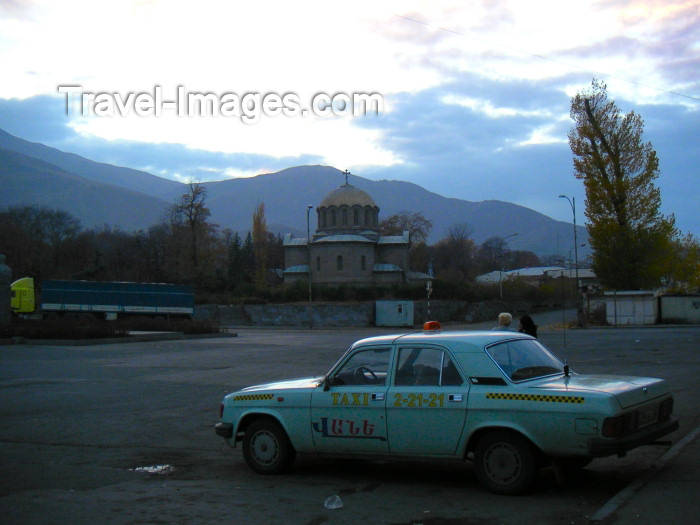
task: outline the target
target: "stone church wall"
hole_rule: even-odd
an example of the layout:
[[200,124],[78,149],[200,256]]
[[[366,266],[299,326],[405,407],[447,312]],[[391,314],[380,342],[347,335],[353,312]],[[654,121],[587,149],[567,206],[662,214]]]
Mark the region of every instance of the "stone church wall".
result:
[[[374,252],[373,245],[368,244],[334,243],[335,244],[312,246],[312,283],[317,284],[342,284],[350,282],[354,284],[372,283],[372,270],[374,262]],[[338,257],[342,257],[342,269],[338,269]],[[363,255],[365,259],[365,270],[360,266]],[[318,268],[318,258],[320,258],[320,272]]]

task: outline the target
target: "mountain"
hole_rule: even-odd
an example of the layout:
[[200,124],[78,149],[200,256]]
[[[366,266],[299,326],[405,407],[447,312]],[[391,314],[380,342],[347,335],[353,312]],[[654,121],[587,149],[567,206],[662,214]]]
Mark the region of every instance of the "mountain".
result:
[[[109,224],[126,230],[145,229],[161,220],[164,212],[186,189],[186,185],[141,171],[96,162],[40,144],[29,142],[0,130],[0,183],[4,191],[0,195],[0,207],[24,204],[35,204],[66,210],[78,218],[86,228]],[[473,230],[472,239],[478,244],[490,237],[502,237],[518,233],[507,241],[510,249],[529,250],[541,255],[559,254],[568,255],[573,249],[572,224],[552,219],[531,209],[500,201],[471,202],[439,195],[412,183],[392,180],[373,181],[350,174],[349,182],[368,193],[380,208],[380,219],[402,211],[420,212],[434,224],[428,242],[435,243],[445,236],[452,225],[466,222]],[[318,206],[325,195],[345,182],[342,171],[326,166],[299,166],[264,175],[205,183],[212,222],[244,234],[251,229],[253,211],[258,202],[264,202],[267,228],[273,232],[306,236],[307,205]],[[316,214],[313,209],[309,215],[311,232],[316,230]],[[585,244],[587,237],[585,228],[578,227],[579,240]],[[580,259],[585,257],[590,249],[579,250]]]
[[[478,244],[491,237],[504,237],[513,233],[519,234],[507,241],[510,249],[529,250],[541,255],[566,254],[573,249],[573,224],[554,220],[540,213],[525,207],[500,201],[471,202],[442,196],[411,183],[400,181],[373,181],[350,174],[349,183],[367,192],[380,208],[380,219],[402,211],[420,212],[433,223],[429,243],[434,243],[446,236],[450,227],[457,223],[468,223],[473,229],[472,239]],[[326,194],[344,183],[344,176],[340,170],[325,166],[301,166],[254,177],[206,183],[209,204],[213,221],[239,231],[249,231],[254,207],[259,202],[264,202],[268,228],[272,230],[271,224],[288,226],[283,232],[297,231],[299,235],[306,236],[306,211],[308,205],[318,206]],[[578,237],[585,243],[588,236],[584,227],[578,227]],[[316,229],[316,215],[313,209],[310,215],[310,230]],[[579,256],[584,257],[588,251],[582,249]]]
[[127,231],[146,228],[158,222],[169,203],[139,192],[93,181],[68,172],[56,166],[35,158],[4,149],[0,149],[0,183],[3,189],[0,199],[0,207],[30,204],[65,210],[81,220],[84,227],[99,227],[105,224],[116,225]]
[[30,142],[14,136],[0,129],[0,147],[9,150],[40,160],[58,167],[68,172],[96,182],[104,183],[161,198],[175,196],[179,194],[182,183],[160,177],[141,171],[92,161],[72,153],[68,153],[37,143]]

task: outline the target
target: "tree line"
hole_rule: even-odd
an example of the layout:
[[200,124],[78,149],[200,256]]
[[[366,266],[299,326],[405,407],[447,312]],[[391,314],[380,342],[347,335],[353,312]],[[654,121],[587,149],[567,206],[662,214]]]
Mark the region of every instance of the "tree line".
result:
[[[15,278],[30,276],[40,281],[44,279],[76,279],[194,284],[199,292],[226,293],[240,296],[253,295],[265,289],[279,287],[284,266],[283,237],[267,230],[264,202],[258,203],[251,219],[251,229],[246,232],[232,231],[211,222],[205,185],[191,182],[181,197],[169,207],[163,219],[147,229],[127,232],[110,225],[83,229],[78,219],[66,211],[34,206],[13,206],[0,210],[0,253],[4,253]],[[430,270],[436,278],[450,281],[472,282],[477,275],[494,270],[538,265],[542,262],[533,252],[510,250],[502,239],[493,237],[478,246],[471,238],[472,230],[466,223],[453,226],[446,237],[432,246],[426,245],[432,224],[422,213],[401,212],[381,221],[380,232],[384,235],[398,235],[408,230],[411,234],[410,267],[426,273]]]
[[[163,220],[147,229],[129,232],[107,225],[96,228],[83,228],[79,220],[66,211],[34,206],[14,206],[0,210],[0,253],[4,253],[15,278],[30,276],[36,279],[76,279],[194,284],[199,295],[208,293],[212,300],[226,300],[232,297],[263,297],[273,300],[304,300],[307,296],[306,286],[282,287],[281,272],[284,268],[283,237],[267,230],[264,203],[258,203],[251,218],[251,230],[243,233],[220,227],[210,221],[210,211],[206,204],[206,187],[197,183],[188,183],[186,192],[170,206]],[[545,265],[565,266],[562,256],[542,258],[527,250],[511,250],[504,238],[492,237],[479,244],[472,239],[473,229],[466,223],[454,224],[443,238],[433,245],[426,244],[433,223],[419,212],[402,211],[381,221],[379,227],[381,235],[399,235],[409,230],[411,241],[409,264],[412,269],[431,274],[436,278],[435,298],[474,295],[475,278],[484,273]],[[698,244],[692,236],[673,240],[664,274],[658,279],[677,288],[697,283],[698,277]],[[348,294],[346,290],[335,290],[314,296],[331,300],[379,298],[376,291]],[[413,297],[423,294],[420,290],[401,289],[394,292]]]
[[[195,284],[199,291],[235,291],[238,286],[255,283],[256,267],[278,268],[283,266],[282,237],[265,231],[260,233],[264,238],[255,239],[252,232],[241,234],[218,226],[209,221],[210,212],[206,204],[206,191],[203,185],[190,183],[187,190],[177,202],[170,206],[162,220],[145,230],[126,232],[110,225],[94,228],[83,228],[79,220],[66,211],[34,206],[14,206],[0,210],[0,253],[4,253],[15,278],[30,276],[36,279],[79,279],[113,281],[157,282]],[[256,245],[265,244],[265,251],[256,250]],[[260,261],[261,253],[266,258]]]

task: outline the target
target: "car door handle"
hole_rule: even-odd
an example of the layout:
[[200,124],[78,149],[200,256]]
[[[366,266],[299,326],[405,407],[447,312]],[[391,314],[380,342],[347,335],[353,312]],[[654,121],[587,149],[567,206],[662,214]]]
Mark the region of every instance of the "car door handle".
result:
[[461,394],[449,394],[448,397],[448,401],[453,402],[462,402],[463,400],[463,395]]
[[385,400],[385,394],[383,393],[372,393],[371,397],[373,401],[377,400],[382,401],[380,400]]

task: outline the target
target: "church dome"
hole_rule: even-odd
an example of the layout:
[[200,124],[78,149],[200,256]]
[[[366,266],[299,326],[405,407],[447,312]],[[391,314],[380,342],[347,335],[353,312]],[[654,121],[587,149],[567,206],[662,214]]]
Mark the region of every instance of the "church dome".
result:
[[345,206],[357,206],[366,207],[364,206],[376,207],[375,203],[369,194],[349,184],[346,184],[330,192],[322,201],[318,207],[327,207],[334,206],[338,207]]
[[375,235],[378,230],[378,207],[370,195],[347,183],[328,193],[317,208],[318,220],[317,234],[354,234],[360,232],[367,232],[371,235]]

